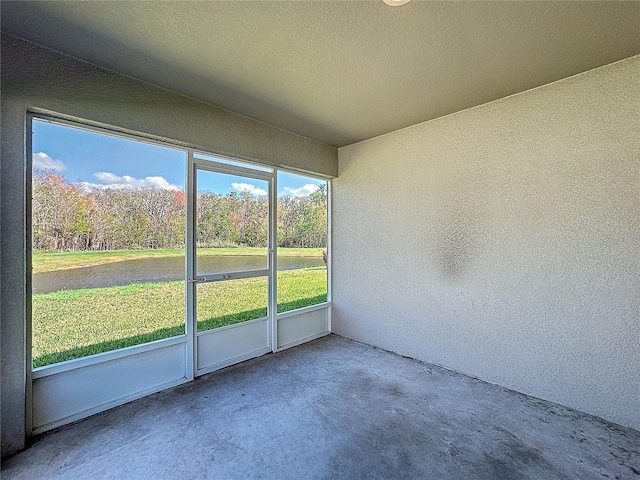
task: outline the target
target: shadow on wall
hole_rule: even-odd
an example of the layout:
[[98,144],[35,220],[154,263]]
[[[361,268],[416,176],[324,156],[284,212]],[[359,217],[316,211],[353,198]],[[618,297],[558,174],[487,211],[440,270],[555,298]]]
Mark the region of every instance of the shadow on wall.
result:
[[471,185],[471,181],[464,181],[455,184],[446,195],[442,206],[437,215],[436,247],[436,259],[439,271],[444,278],[452,280],[460,278],[472,264],[474,260],[474,249],[478,236],[478,221],[480,210],[477,206],[480,202],[478,197],[480,192],[476,185]]

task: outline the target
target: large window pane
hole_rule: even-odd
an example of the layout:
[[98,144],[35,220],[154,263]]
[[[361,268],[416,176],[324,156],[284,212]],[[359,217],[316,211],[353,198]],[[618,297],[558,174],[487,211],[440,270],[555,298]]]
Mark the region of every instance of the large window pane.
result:
[[277,294],[278,312],[282,312],[326,302],[327,298],[327,182],[309,177],[282,172],[278,172],[277,228],[278,242],[278,271]]
[[225,273],[268,269],[267,251],[269,207],[267,197],[269,185],[268,181],[197,169],[197,187],[195,228],[197,253],[196,258],[196,274],[200,276],[217,273]]
[[34,367],[41,366],[183,334],[185,330],[184,269],[185,196],[184,189],[186,152],[34,119],[33,123],[32,246],[32,354]]

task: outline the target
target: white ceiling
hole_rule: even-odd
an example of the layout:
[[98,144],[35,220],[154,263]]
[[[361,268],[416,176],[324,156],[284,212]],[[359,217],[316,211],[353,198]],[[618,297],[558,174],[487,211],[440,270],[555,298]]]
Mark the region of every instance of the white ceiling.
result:
[[335,146],[342,146],[525,90],[640,53],[640,2],[423,2],[415,0],[402,7],[390,7],[379,1],[292,2],[73,2],[67,1],[1,2],[2,30],[116,71],[219,106]]

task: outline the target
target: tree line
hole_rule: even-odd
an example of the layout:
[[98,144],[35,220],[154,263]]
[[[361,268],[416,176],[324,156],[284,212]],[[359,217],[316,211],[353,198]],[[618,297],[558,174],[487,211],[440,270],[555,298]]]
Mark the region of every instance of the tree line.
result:
[[[185,195],[183,191],[148,188],[136,189],[96,188],[88,190],[80,183],[71,183],[57,173],[34,173],[32,193],[32,245],[34,250],[47,251],[90,251],[136,249],[183,248],[185,243]],[[203,247],[247,246],[252,247],[267,247],[268,203],[267,198],[244,191],[239,193],[219,194],[203,192],[197,194],[195,227],[197,245]],[[323,184],[320,189],[305,197],[279,196],[277,202],[278,247],[326,247],[327,229],[327,199],[326,188]]]

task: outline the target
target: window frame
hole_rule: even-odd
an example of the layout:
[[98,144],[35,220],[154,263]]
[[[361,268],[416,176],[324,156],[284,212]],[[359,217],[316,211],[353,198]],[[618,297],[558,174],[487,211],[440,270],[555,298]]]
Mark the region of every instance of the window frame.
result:
[[[33,124],[34,120],[171,149],[185,153],[185,157],[199,155],[212,157],[212,159],[197,159],[202,162],[215,162],[216,158],[223,161],[217,165],[223,167],[231,165],[235,168],[245,168],[253,174],[264,174],[266,169],[271,170],[274,181],[274,214],[276,238],[273,250],[273,277],[277,278],[277,180],[279,172],[299,175],[326,182],[327,188],[327,300],[321,303],[279,313],[277,311],[277,281],[274,282],[274,294],[267,300],[273,303],[272,342],[277,351],[277,320],[326,308],[328,313],[328,332],[332,331],[331,313],[332,295],[332,178],[327,176],[264,163],[257,161],[208,151],[204,149],[186,146],[168,139],[156,139],[139,132],[133,133],[110,126],[98,125],[88,120],[67,119],[64,115],[29,108],[26,113],[25,164],[26,197],[25,202],[25,223],[26,277],[25,281],[26,299],[26,322],[25,334],[27,382],[30,386],[33,380],[131,355],[182,343],[187,343],[189,335],[189,320],[185,317],[185,333],[180,335],[99,353],[33,368],[32,279],[32,262],[33,248],[32,244],[33,146]],[[188,159],[185,168],[185,195],[189,187]],[[185,239],[187,238],[188,222],[185,220]],[[27,402],[30,406],[30,388],[28,388]],[[185,258],[188,256],[185,241]],[[185,216],[188,208],[185,204]]]

